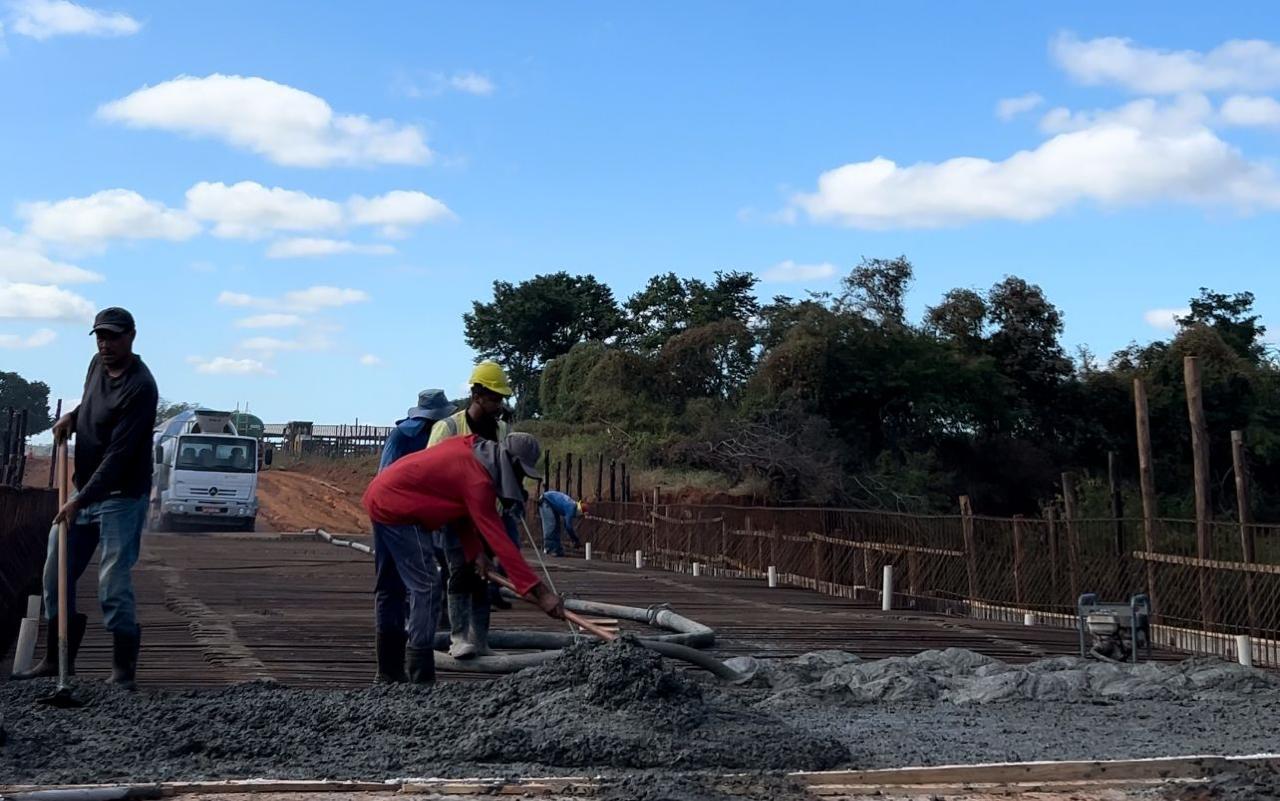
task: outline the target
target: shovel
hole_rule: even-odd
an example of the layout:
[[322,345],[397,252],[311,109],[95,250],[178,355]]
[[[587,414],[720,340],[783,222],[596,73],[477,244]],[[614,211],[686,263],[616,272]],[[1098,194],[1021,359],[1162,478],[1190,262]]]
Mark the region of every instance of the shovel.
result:
[[[616,634],[565,608],[564,613],[565,619],[604,641],[611,641],[616,638]],[[486,577],[491,581],[519,596],[513,584],[505,577],[492,571]]]
[[[68,682],[69,664],[68,625],[68,522],[64,520],[58,524],[57,538],[58,554],[58,611],[59,667],[58,684],[53,694],[36,699],[38,703],[64,709],[84,707],[84,702],[76,697]],[[57,445],[56,460],[62,466],[57,470],[58,480],[59,509],[68,501],[70,468],[68,457],[67,441],[64,437]]]

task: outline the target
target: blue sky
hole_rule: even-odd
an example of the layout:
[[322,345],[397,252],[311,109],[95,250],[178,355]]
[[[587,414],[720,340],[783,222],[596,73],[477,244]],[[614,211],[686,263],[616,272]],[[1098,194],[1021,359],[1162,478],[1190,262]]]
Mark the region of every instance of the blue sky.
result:
[[498,279],[517,281],[553,269],[596,274],[623,299],[659,270],[706,277],[719,268],[758,272],[762,296],[828,289],[862,257],[907,255],[917,267],[913,315],[954,286],[986,288],[1011,272],[1040,284],[1065,314],[1067,345],[1086,344],[1103,356],[1128,343],[1166,335],[1157,324],[1203,286],[1255,292],[1265,322],[1275,315],[1280,102],[1280,19],[1267,4],[941,3],[377,4],[0,0],[0,368],[50,383],[56,396],[76,399],[92,345],[84,316],[105,305],[126,305],[139,318],[138,346],[166,397],[224,407],[245,403],[268,420],[390,422],[428,385],[460,392],[474,357],[463,341],[461,314]]

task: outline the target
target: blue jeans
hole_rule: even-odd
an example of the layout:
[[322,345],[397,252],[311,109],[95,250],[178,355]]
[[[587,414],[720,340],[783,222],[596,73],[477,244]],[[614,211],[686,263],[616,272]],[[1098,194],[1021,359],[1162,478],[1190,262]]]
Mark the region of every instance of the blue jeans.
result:
[[543,546],[546,553],[560,556],[564,555],[563,546],[561,541],[560,530],[563,523],[561,516],[548,504],[542,503],[539,507],[539,511],[543,534]]
[[408,645],[420,649],[432,649],[439,611],[439,572],[434,557],[430,537],[415,525],[385,525],[374,522],[373,527],[375,566],[375,618],[376,630],[383,633],[406,631],[406,600]]
[[[131,570],[138,560],[141,536],[149,500],[145,497],[135,498],[112,497],[89,505],[80,511],[68,530],[68,615],[76,613],[76,583],[87,567],[100,542],[102,549],[99,571],[99,597],[107,631],[135,637],[139,632]],[[50,536],[43,579],[46,616],[49,621],[56,620],[58,612],[58,547],[55,527]]]

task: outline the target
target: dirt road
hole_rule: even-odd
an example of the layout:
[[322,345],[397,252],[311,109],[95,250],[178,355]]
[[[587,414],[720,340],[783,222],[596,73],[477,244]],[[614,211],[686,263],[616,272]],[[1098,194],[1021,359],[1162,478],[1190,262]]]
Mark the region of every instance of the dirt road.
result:
[[310,474],[301,467],[297,469],[268,469],[259,474],[260,519],[274,531],[298,531],[306,528],[319,527],[337,533],[366,533],[370,531],[370,523],[360,503],[363,486],[358,482],[350,482],[345,487]]

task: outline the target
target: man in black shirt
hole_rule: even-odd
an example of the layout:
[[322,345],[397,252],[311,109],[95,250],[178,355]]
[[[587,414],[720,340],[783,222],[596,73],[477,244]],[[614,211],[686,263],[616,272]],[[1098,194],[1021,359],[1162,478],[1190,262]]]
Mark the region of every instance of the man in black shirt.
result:
[[[90,364],[80,405],[57,421],[52,432],[57,443],[75,436],[74,493],[58,513],[55,523],[68,522],[68,652],[72,663],[85,631],[85,615],[76,613],[74,588],[100,543],[99,594],[106,628],[113,634],[112,682],[133,690],[140,639],[130,570],[137,561],[152,477],[152,436],[158,400],[157,388],[151,373],[132,349],[137,330],[130,312],[113,306],[98,313],[91,332],[96,336],[97,352]],[[45,617],[51,623],[57,619],[57,539],[51,536],[44,574]],[[31,678],[57,675],[58,641],[55,626],[49,625],[48,652],[42,664],[13,678]]]

